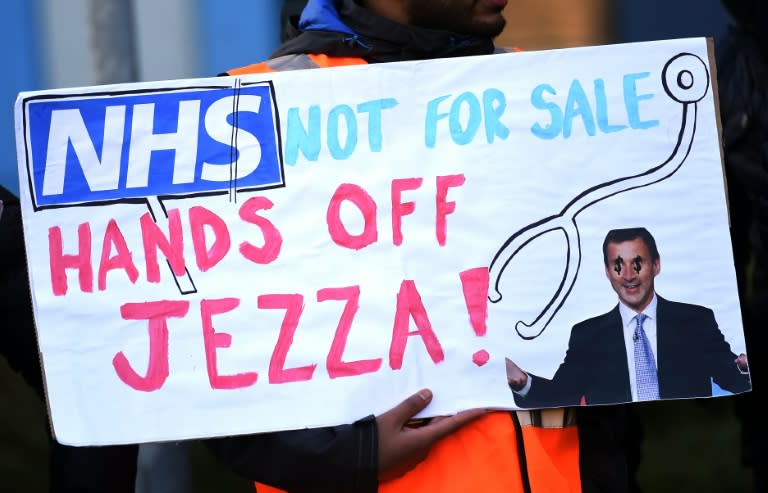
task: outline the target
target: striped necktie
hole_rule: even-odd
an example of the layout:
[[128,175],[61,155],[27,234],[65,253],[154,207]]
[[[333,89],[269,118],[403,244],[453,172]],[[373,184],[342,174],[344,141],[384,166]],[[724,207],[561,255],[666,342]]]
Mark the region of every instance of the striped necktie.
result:
[[636,327],[633,336],[636,380],[638,399],[642,401],[647,400],[655,400],[660,398],[658,385],[657,370],[654,355],[649,341],[643,328],[643,323],[648,316],[639,313],[635,318],[636,322]]

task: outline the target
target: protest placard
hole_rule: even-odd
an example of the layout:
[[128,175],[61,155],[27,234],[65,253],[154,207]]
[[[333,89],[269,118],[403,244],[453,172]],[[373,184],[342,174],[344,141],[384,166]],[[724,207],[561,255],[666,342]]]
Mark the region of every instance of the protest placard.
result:
[[[602,244],[608,230],[638,226],[653,232],[664,267],[655,280],[659,297],[712,308],[721,339],[737,354],[745,351],[730,243],[709,47],[705,38],[255,75],[51,90],[19,94],[15,110],[24,230],[37,333],[54,433],[63,444],[88,445],[145,442],[281,430],[343,423],[385,411],[418,388],[431,387],[436,397],[424,414],[437,415],[475,407],[518,408],[506,378],[505,358],[546,381],[563,361],[574,324],[613,310],[618,298],[605,276],[620,265],[604,265]],[[660,375],[667,362],[659,313],[657,351]],[[653,262],[634,258],[626,269],[650,269]],[[607,396],[609,403],[633,399],[618,391]],[[615,370],[629,390],[627,371]],[[605,403],[582,394],[586,404]]]

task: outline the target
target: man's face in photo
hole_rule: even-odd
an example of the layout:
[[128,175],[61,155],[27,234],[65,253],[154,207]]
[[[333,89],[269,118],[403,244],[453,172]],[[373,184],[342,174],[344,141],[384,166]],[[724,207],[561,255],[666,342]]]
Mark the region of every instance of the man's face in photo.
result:
[[623,303],[637,312],[642,311],[651,301],[654,291],[654,278],[660,271],[660,259],[652,260],[649,249],[642,239],[636,239],[619,243],[608,243],[606,250],[608,262],[605,268],[605,272],[615,292]]
[[480,37],[496,37],[501,33],[505,25],[505,21],[502,15],[502,11],[508,0],[410,0],[408,4],[409,23],[421,27]]

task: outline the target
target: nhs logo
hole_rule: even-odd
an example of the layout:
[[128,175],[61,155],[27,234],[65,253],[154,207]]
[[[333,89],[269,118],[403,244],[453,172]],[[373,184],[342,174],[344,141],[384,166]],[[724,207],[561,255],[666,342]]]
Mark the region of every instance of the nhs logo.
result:
[[268,82],[241,86],[238,82],[234,87],[186,87],[145,91],[33,96],[22,102],[26,160],[35,209],[125,201],[140,201],[147,197],[190,196],[279,187],[284,185],[277,110],[272,86]]

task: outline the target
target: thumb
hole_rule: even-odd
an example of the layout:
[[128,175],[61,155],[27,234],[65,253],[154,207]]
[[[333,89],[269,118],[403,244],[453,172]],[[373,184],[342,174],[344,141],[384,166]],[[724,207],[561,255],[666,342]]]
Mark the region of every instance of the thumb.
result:
[[409,397],[386,413],[394,420],[397,426],[401,426],[410,420],[415,415],[424,409],[432,401],[432,392],[428,389],[422,389]]

